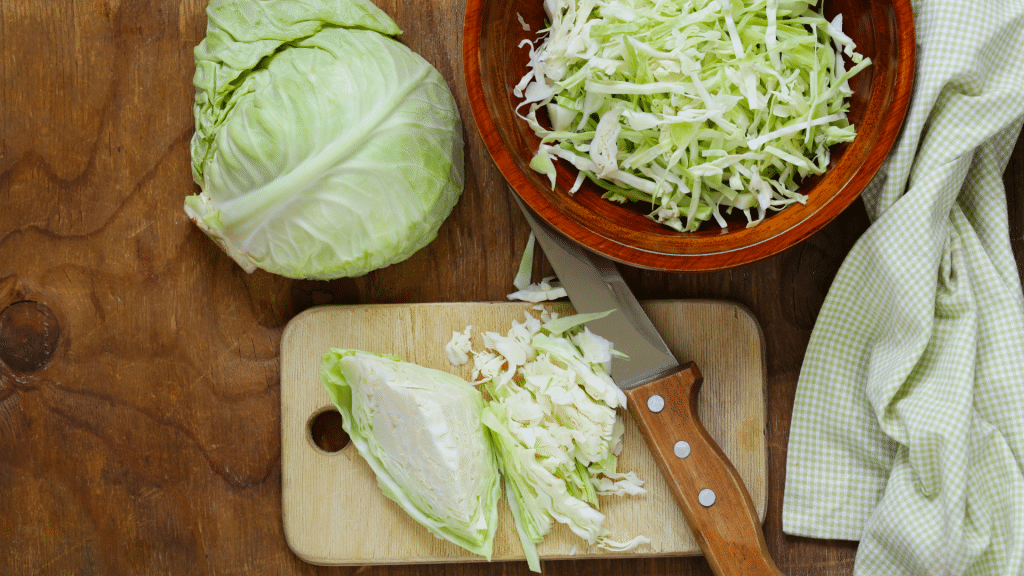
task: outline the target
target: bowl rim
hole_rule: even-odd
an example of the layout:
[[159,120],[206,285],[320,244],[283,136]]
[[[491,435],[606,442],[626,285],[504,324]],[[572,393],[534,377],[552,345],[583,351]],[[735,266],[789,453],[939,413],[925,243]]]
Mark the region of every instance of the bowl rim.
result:
[[481,28],[484,9],[489,0],[467,0],[463,28],[463,60],[464,74],[471,110],[479,133],[489,154],[509,186],[536,214],[553,228],[579,245],[619,262],[641,268],[675,271],[713,271],[749,264],[775,255],[793,246],[817,232],[847,208],[860,194],[866,184],[876,175],[899,135],[908,109],[913,87],[916,44],[911,0],[890,0],[895,36],[901,40],[895,44],[897,52],[892,96],[887,105],[886,116],[898,117],[900,121],[882,125],[867,160],[844,182],[840,183],[838,192],[807,217],[758,241],[740,246],[681,253],[670,253],[640,248],[609,238],[587,228],[566,215],[537,189],[531,178],[513,157],[503,141],[488,105],[482,78]]

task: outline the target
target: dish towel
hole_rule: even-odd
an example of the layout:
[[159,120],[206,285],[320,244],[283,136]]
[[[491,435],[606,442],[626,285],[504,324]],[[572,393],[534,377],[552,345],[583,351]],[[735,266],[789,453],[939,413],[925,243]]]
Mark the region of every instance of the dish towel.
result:
[[789,443],[783,513],[783,531],[798,536],[860,540],[853,573],[860,575],[1024,575],[1024,298],[1010,243],[1003,174],[1024,120],[1024,0],[917,0],[913,5],[918,46],[915,86],[902,133],[882,169],[862,195],[872,222],[841,266],[818,317],[799,377]]

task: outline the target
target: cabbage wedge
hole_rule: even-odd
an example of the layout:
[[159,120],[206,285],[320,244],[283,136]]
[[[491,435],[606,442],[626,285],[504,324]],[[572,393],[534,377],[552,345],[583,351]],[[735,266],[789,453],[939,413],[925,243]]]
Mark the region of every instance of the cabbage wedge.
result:
[[484,557],[491,558],[498,515],[497,506],[501,493],[497,463],[491,439],[480,418],[485,401],[479,391],[459,377],[387,356],[352,350],[331,349],[322,359],[320,377],[332,401],[342,414],[344,430],[372,470],[383,493],[433,534]]

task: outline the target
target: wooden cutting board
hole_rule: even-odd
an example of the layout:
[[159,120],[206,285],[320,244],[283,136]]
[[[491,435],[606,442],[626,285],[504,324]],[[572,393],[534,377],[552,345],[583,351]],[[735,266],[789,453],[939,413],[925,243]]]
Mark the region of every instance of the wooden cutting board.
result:
[[[455,331],[474,326],[474,349],[481,349],[480,331],[507,332],[513,319],[522,320],[533,304],[486,303],[332,306],[311,309],[295,317],[285,329],[281,344],[281,424],[283,523],[288,546],[305,562],[323,565],[359,565],[480,561],[478,557],[429,533],[380,492],[372,472],[351,443],[332,454],[317,447],[310,432],[311,422],[326,410],[334,410],[318,376],[321,356],[333,347],[394,354],[406,360],[470,378],[470,366],[456,367],[447,362],[443,348]],[[696,361],[706,379],[700,395],[700,418],[743,477],[762,521],[766,510],[765,365],[763,337],[755,318],[743,307],[724,301],[650,301],[642,304],[678,359]],[[614,539],[624,541],[641,534],[650,538],[652,543],[618,555],[590,545],[559,524],[538,548],[542,558],[696,555],[701,552],[629,414],[622,412],[626,425],[620,471],[634,470],[646,483],[647,495],[601,498],[601,506]],[[507,504],[502,498],[493,560],[523,560],[522,551]],[[548,303],[544,306],[563,315],[573,313],[569,303]]]

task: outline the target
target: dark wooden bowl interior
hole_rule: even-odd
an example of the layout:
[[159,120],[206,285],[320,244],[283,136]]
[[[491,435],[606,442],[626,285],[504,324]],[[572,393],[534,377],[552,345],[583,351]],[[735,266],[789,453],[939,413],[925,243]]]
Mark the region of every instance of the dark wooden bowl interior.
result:
[[[674,270],[713,270],[745,264],[776,254],[813,234],[850,205],[877,171],[899,133],[912,90],[915,41],[910,0],[831,0],[824,5],[827,18],[842,13],[844,32],[856,41],[859,53],[871,58],[874,64],[852,78],[849,117],[858,130],[854,142],[833,148],[830,167],[824,175],[803,181],[800,191],[808,196],[808,201],[768,215],[759,225],[747,229],[745,218],[731,220],[725,229],[709,223],[694,233],[680,233],[645,218],[650,206],[620,205],[601,199],[602,189],[588,180],[574,196],[566,193],[576,179],[576,169],[564,162],[557,162],[556,188],[552,189],[547,178],[528,167],[540,140],[514,112],[520,101],[512,91],[527,70],[528,48],[519,46],[524,39],[536,40],[536,32],[544,27],[543,3],[539,0],[468,0],[464,33],[464,65],[473,116],[492,158],[515,192],[548,223],[580,244],[621,262],[641,267]],[[531,32],[523,29],[519,16],[530,26]]]

